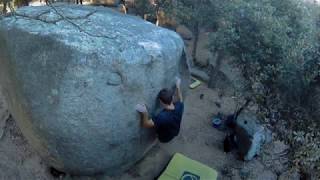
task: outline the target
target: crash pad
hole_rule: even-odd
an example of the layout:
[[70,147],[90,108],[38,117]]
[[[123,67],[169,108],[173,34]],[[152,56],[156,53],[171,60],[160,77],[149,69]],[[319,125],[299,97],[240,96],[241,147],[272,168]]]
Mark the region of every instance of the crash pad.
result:
[[218,175],[217,171],[201,163],[191,159],[179,153],[176,153],[168,165],[165,170],[158,179],[159,180],[216,180]]

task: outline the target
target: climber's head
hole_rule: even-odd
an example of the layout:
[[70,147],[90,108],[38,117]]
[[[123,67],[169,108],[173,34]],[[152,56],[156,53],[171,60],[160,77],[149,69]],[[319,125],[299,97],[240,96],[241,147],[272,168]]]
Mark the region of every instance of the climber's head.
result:
[[165,88],[161,90],[158,94],[158,99],[159,99],[161,104],[164,105],[168,106],[169,104],[170,106],[173,100],[173,95],[171,91],[169,89]]

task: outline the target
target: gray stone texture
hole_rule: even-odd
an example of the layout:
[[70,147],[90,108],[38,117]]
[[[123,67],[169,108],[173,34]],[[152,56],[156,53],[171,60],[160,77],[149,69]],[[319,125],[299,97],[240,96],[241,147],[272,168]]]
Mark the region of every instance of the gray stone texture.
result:
[[127,169],[144,155],[155,139],[154,132],[140,127],[139,116],[134,108],[137,102],[145,102],[151,111],[155,110],[156,104],[156,95],[161,88],[174,86],[175,76],[181,76],[183,87],[187,87],[189,78],[188,65],[183,51],[184,47],[183,40],[174,32],[161,28],[132,16],[127,16],[103,7],[94,7],[60,4],[56,4],[53,8],[48,6],[36,7],[23,7],[16,12],[16,16],[6,17],[0,20],[0,82],[3,86],[9,109],[28,141],[50,165],[73,174],[93,174],[98,173],[115,174]]
[[195,59],[195,64],[196,64],[202,67],[205,67],[209,65],[209,60],[213,58],[213,54],[210,51],[208,47],[209,45],[210,36],[209,38],[209,32],[205,32],[204,30],[201,30],[198,37],[197,47]]
[[6,122],[9,117],[9,113],[7,105],[3,97],[1,87],[0,85],[0,141],[4,133]]
[[191,40],[193,38],[193,34],[187,27],[183,25],[179,25],[176,29],[176,32],[185,40]]
[[262,154],[263,154],[262,160],[263,160],[265,165],[274,172],[278,174],[281,174],[288,170],[290,162],[289,164],[289,160],[288,158],[289,148],[291,148],[282,141],[276,140],[278,141],[273,141],[267,145],[265,147]]

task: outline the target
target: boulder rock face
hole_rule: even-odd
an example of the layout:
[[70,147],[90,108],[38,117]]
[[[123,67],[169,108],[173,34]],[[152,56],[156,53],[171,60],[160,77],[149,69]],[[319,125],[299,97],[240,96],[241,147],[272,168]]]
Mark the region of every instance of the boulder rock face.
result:
[[15,17],[5,17],[0,20],[0,82],[3,87],[10,111],[29,142],[49,164],[60,170],[66,171],[74,174],[93,174],[98,173],[115,174],[128,168],[142,157],[155,139],[154,132],[141,128],[139,114],[134,110],[136,103],[145,102],[151,113],[157,106],[155,101],[158,92],[161,88],[174,86],[174,76],[182,77],[182,86],[187,87],[189,78],[188,65],[185,58],[183,40],[174,32],[159,27],[134,17],[124,15],[103,7],[86,7],[74,5],[56,4],[54,8],[46,6],[40,7],[25,7],[18,10]]

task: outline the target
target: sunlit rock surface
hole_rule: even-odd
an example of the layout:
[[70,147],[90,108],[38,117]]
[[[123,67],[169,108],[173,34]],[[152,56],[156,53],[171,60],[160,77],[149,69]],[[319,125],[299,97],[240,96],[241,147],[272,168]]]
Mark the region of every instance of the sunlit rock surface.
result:
[[139,117],[134,108],[137,102],[145,102],[151,111],[156,107],[155,101],[158,91],[164,87],[172,87],[174,83],[174,77],[180,75],[183,79],[184,85],[187,85],[188,73],[187,64],[183,53],[184,45],[182,39],[174,32],[161,28],[137,18],[120,14],[106,8],[57,4],[54,8],[46,6],[40,7],[25,7],[18,10],[15,16],[7,17],[0,20],[0,81],[4,89],[4,94],[7,98],[9,109],[29,142],[49,164],[61,170],[76,174],[89,174],[100,173],[115,174],[128,168],[142,157],[155,138],[154,133],[140,128]]

